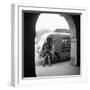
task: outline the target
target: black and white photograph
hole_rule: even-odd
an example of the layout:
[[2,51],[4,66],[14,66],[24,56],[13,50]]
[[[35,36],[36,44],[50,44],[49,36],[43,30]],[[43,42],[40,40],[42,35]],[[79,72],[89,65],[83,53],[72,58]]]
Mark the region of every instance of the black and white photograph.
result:
[[1,12],[0,17],[0,72],[0,90],[14,90],[14,88],[17,90],[71,90],[90,90],[90,64],[90,31],[90,0],[1,0],[0,5]]
[[40,11],[26,10],[22,10],[22,42],[23,48],[22,46],[23,60],[23,76],[24,78],[29,77],[40,77],[59,76],[67,76],[72,75],[70,76],[76,75],[80,75],[81,73],[81,68],[80,49],[80,32],[81,18],[81,14],[79,13],[74,13],[60,12]]

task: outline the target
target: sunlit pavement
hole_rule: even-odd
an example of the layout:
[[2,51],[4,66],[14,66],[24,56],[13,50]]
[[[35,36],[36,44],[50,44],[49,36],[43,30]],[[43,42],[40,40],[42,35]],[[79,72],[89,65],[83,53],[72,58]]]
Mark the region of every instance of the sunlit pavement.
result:
[[64,61],[66,62],[62,62],[54,64],[53,64],[50,66],[47,65],[43,67],[42,65],[38,64],[36,64],[36,72],[37,76],[57,76],[70,75],[79,75],[80,73],[80,67],[78,67],[71,65],[70,61]]

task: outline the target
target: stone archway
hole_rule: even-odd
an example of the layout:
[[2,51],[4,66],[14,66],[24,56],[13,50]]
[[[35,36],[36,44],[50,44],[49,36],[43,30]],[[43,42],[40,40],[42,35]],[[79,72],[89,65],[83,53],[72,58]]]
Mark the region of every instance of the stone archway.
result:
[[34,49],[34,45],[35,41],[34,43],[35,35],[35,25],[39,15],[39,13],[35,13],[26,11],[25,13],[23,10],[23,26],[22,24],[23,28],[23,32],[24,38],[23,36],[24,42],[23,40],[24,46],[23,44],[24,51],[23,56],[24,54],[23,66],[24,64],[23,70],[24,68],[23,75],[25,77],[36,77],[35,64]]
[[70,28],[71,36],[71,64],[73,65],[77,65],[77,44],[76,31],[76,27],[74,22],[71,16],[67,14],[62,14],[62,16],[64,16],[68,23]]

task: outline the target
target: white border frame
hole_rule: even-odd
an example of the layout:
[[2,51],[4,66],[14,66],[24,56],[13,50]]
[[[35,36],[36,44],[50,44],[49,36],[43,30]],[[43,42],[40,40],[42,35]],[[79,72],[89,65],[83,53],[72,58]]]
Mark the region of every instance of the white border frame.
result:
[[[79,13],[83,14],[81,16],[81,61],[82,59],[81,64],[81,75],[77,76],[73,75],[74,76],[69,75],[71,76],[58,76],[60,81],[58,82],[62,84],[62,83],[77,82],[87,81],[87,62],[83,52],[84,52],[84,48],[82,47],[85,47],[85,43],[84,45],[85,39],[83,38],[85,35],[84,33],[86,29],[86,16],[87,10],[84,8],[57,8],[41,7],[35,7],[23,4],[12,4],[11,11],[12,15],[11,16],[12,21],[11,22],[11,27],[12,31],[11,36],[12,39],[11,40],[12,47],[11,56],[11,85],[14,86],[26,86],[30,85],[28,86],[35,85],[43,85],[48,84],[46,85],[50,84],[50,81],[51,83],[53,79],[52,80],[43,79],[44,81],[42,82],[40,79],[38,80],[37,81],[38,77],[32,78],[28,78],[22,79],[22,10],[30,10],[43,11],[58,12],[74,13]],[[53,77],[43,77],[46,78],[51,78]],[[56,83],[53,80],[54,84]],[[58,78],[54,78],[54,80],[56,79]],[[47,81],[45,82],[44,82],[45,80]],[[57,76],[52,76],[55,77]],[[40,78],[42,78],[41,76]],[[66,78],[67,77],[69,78]],[[70,78],[71,77],[73,78]],[[47,82],[49,83],[46,83]]]

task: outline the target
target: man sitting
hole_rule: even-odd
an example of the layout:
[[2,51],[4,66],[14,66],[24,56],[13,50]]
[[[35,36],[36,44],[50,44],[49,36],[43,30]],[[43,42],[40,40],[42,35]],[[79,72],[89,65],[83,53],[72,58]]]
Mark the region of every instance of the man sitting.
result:
[[43,67],[48,63],[49,66],[51,66],[51,63],[52,55],[50,51],[50,47],[48,43],[45,43],[41,52],[40,56],[44,57],[43,58]]

